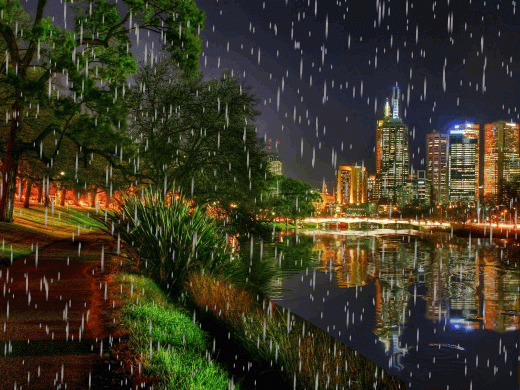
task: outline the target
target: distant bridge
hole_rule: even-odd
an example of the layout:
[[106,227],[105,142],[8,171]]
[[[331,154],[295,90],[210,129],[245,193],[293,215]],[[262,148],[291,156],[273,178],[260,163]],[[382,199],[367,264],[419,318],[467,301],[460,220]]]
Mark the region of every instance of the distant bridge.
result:
[[316,223],[318,228],[324,225],[333,225],[338,224],[345,225],[349,231],[351,228],[355,229],[360,227],[367,229],[394,229],[403,228],[404,226],[416,228],[431,226],[432,227],[441,227],[448,228],[452,225],[448,223],[442,223],[430,221],[423,221],[404,219],[383,219],[364,217],[366,218],[358,217],[324,217],[320,218],[307,218],[302,221],[306,223]]

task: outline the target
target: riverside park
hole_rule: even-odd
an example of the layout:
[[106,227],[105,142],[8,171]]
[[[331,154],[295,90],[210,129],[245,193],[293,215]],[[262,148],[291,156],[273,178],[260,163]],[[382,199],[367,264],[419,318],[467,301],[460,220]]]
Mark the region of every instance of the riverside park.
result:
[[474,4],[401,1],[391,1],[101,0],[0,0],[0,390],[59,389],[280,390],[482,390],[519,388],[520,250],[517,212],[520,206],[520,124],[514,123],[518,66],[516,5],[495,0]]

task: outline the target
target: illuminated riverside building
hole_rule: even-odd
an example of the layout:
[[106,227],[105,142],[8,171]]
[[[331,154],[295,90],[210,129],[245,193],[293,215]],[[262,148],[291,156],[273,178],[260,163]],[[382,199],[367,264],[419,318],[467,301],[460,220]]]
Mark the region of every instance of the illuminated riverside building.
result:
[[437,204],[444,204],[448,203],[448,150],[449,138],[448,134],[442,134],[435,131],[432,133],[427,135],[426,152],[427,156],[427,177],[432,186],[432,193],[433,201]]
[[497,121],[499,122],[489,123],[484,126],[484,176],[483,189],[484,197],[499,201],[499,185],[502,180],[508,181],[517,180],[520,176],[520,124],[516,123],[508,123],[504,121]]
[[376,198],[379,200],[385,200],[394,203],[398,202],[400,195],[400,190],[410,175],[409,138],[409,132],[408,128],[402,121],[399,116],[399,106],[400,92],[399,87],[393,87],[392,108],[388,99],[386,100],[384,110],[384,118],[378,120],[376,132]]
[[275,142],[275,147],[273,150],[272,139],[269,138],[266,144],[268,152],[268,170],[274,175],[282,175],[282,163],[279,157],[278,150],[279,141],[277,139]]
[[376,179],[375,175],[372,174],[368,176],[367,181],[367,202],[372,203],[375,199],[375,193]]
[[416,175],[412,175],[412,178],[406,180],[401,192],[400,203],[401,207],[414,201],[416,201],[422,205],[429,205],[431,198],[431,186],[429,181],[426,176],[426,171],[422,170],[418,170]]
[[479,151],[480,125],[467,122],[463,124],[453,126],[449,131],[448,171],[449,203],[455,203],[461,201],[465,203],[472,203],[476,201],[479,196],[479,176],[480,172],[479,167]]
[[337,182],[336,203],[344,205],[355,205],[365,203],[367,200],[367,182],[368,176],[366,167],[349,165],[339,166],[337,173]]

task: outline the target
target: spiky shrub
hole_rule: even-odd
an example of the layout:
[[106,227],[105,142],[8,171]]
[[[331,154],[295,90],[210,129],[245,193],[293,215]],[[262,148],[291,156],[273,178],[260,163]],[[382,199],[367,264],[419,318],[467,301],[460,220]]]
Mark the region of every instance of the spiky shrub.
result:
[[119,234],[128,252],[141,270],[175,295],[179,293],[187,276],[192,272],[197,271],[221,276],[226,279],[233,277],[236,273],[232,258],[228,252],[225,238],[213,218],[208,217],[202,208],[190,206],[185,199],[165,198],[162,192],[147,190],[140,196],[127,196],[122,199],[120,209],[108,218],[114,225],[114,232]]

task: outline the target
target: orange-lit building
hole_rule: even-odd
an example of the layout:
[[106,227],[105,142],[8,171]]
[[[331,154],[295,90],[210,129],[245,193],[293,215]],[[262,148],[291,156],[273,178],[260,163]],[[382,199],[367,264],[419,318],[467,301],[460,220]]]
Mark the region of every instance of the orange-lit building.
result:
[[484,197],[496,200],[499,193],[499,184],[502,179],[507,181],[517,179],[520,174],[520,124],[516,123],[508,123],[504,121],[489,123],[484,126],[484,162],[483,189]]
[[324,181],[322,188],[322,190],[320,193],[321,198],[321,202],[313,202],[313,204],[317,212],[322,212],[327,210],[329,206],[335,203],[335,197],[333,194],[329,194],[327,185]]
[[366,167],[354,165],[344,165],[339,167],[337,173],[337,182],[336,203],[344,205],[355,205],[365,203],[367,200],[367,183],[368,175]]

